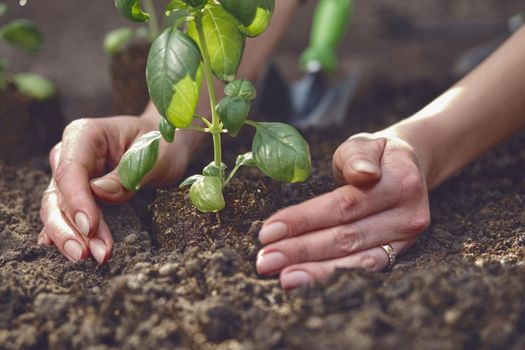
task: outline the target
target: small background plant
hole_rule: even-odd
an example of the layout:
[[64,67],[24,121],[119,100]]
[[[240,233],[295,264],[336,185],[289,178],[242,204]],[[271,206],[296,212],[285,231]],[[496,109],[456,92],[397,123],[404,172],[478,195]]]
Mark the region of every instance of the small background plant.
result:
[[[308,144],[296,129],[284,123],[262,123],[248,119],[252,102],[257,93],[253,84],[249,80],[236,78],[247,38],[257,36],[265,31],[269,24],[274,10],[274,0],[171,0],[164,11],[171,24],[153,41],[147,62],[146,77],[151,99],[162,116],[158,131],[151,132],[141,137],[124,155],[119,164],[119,176],[124,186],[131,191],[138,190],[145,175],[153,169],[158,158],[160,138],[172,143],[177,130],[189,129],[211,134],[213,139],[214,159],[200,174],[191,176],[181,183],[181,187],[190,186],[190,199],[197,209],[204,212],[217,212],[224,208],[223,188],[228,184],[240,167],[247,166],[257,167],[266,175],[278,181],[295,182],[305,181],[311,173],[311,161]],[[227,166],[222,161],[221,134],[227,133],[232,137],[236,137],[244,125],[249,125],[257,129],[252,144],[252,151],[238,156],[234,168],[227,174]],[[153,19],[150,13],[142,9],[140,0],[115,0],[116,7],[124,17],[133,22],[145,22]],[[204,77],[206,81],[211,105],[211,121],[195,113]],[[214,83],[214,76],[225,84],[223,100],[218,101]],[[151,7],[150,1],[144,1],[145,6]]]
[[[32,21],[25,19],[16,19],[4,24],[1,22],[7,17],[9,10],[8,6],[4,3],[0,3],[0,33],[0,41],[24,51],[31,53],[38,52],[42,46],[43,40],[43,35],[36,25]],[[14,84],[20,93],[37,100],[45,100],[53,97],[56,93],[56,89],[53,83],[44,77],[40,75],[32,73],[8,73],[9,60],[0,57],[0,91],[4,90],[10,82]]]

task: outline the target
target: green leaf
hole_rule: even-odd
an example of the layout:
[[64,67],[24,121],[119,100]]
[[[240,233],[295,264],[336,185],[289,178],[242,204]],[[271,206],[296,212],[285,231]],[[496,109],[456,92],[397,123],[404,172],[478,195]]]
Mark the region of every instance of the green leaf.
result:
[[159,131],[152,131],[142,136],[138,139],[135,142],[122,157],[118,166],[118,174],[123,186],[131,191],[135,191],[140,188],[140,184],[143,179],[154,167],[157,161],[159,153],[159,148],[161,135]]
[[191,125],[201,89],[203,69],[201,54],[195,42],[185,33],[175,28],[168,28],[153,42],[148,59],[146,74],[151,99],[159,111],[174,127],[182,129]]
[[246,34],[250,37],[255,37],[263,33],[267,28],[270,23],[273,13],[275,5],[275,0],[253,0],[256,4],[256,11],[255,16],[253,20],[250,24],[246,26]]
[[206,176],[202,176],[191,185],[190,192],[190,198],[194,206],[199,210],[206,213],[217,212],[221,210],[225,207],[225,203],[222,191],[222,181],[218,177]]
[[135,37],[136,33],[134,29],[127,27],[123,27],[110,31],[105,37],[103,46],[106,53],[110,55],[114,55],[117,53]]
[[121,15],[127,19],[132,22],[145,22],[149,19],[149,15],[142,11],[141,7],[140,0],[115,0],[115,4]]
[[252,152],[247,152],[247,153],[239,155],[236,160],[236,166],[238,167],[243,166],[256,167],[257,165]]
[[0,59],[0,90],[2,90],[6,87],[7,83],[6,78],[6,74],[9,64],[9,62],[5,59]]
[[215,165],[215,162],[210,162],[203,170],[203,175],[217,177],[221,179],[224,179],[224,174],[227,167],[224,163],[221,163],[221,166],[219,167]]
[[259,169],[266,175],[278,181],[284,181],[292,183],[305,181],[309,176],[311,172],[311,159],[308,144],[296,129],[286,124],[280,123],[256,123],[256,134],[253,141],[252,148],[253,156]]
[[254,21],[257,9],[257,5],[256,1],[252,0],[241,0],[243,1],[235,0],[219,0],[223,8],[235,17],[239,22],[245,26],[251,25]]
[[204,176],[200,175],[194,175],[185,179],[179,186],[179,188],[183,188],[191,185]]
[[199,8],[203,6],[207,3],[208,0],[181,0],[185,3],[189,5],[194,8]]
[[249,114],[251,106],[251,102],[241,97],[237,97],[225,96],[218,104],[216,108],[218,114],[220,118],[228,132],[232,137],[236,137],[244,124]]
[[7,5],[4,3],[0,3],[0,16],[6,15],[9,9]]
[[56,95],[56,89],[55,85],[51,81],[44,77],[40,75],[32,73],[21,73],[13,76],[13,82],[19,91],[24,95],[37,100],[46,100]]
[[24,19],[20,19],[11,22],[0,30],[0,38],[13,45],[21,49],[31,52],[36,52],[41,48],[43,41],[43,35],[33,22]]
[[[239,22],[230,14],[224,10],[221,6],[213,5],[208,5],[203,9],[202,23],[204,35],[210,56],[212,69],[215,75],[222,81],[230,81],[234,80],[243,54],[245,37],[239,32]],[[188,34],[199,44],[199,36],[194,21],[188,25]]]
[[225,95],[233,97],[237,97],[238,96],[250,101],[256,98],[257,94],[255,86],[248,80],[243,79],[241,80],[235,80],[226,85],[224,91]]
[[161,118],[160,124],[159,127],[160,132],[163,138],[166,142],[171,143],[174,141],[176,129],[164,118]]

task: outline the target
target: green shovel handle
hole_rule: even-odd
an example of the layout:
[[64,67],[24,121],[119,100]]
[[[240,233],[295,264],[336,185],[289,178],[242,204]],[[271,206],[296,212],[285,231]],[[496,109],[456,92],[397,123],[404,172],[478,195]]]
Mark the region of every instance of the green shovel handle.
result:
[[302,67],[308,71],[312,66],[316,67],[320,66],[324,71],[333,71],[337,65],[337,50],[343,39],[347,31],[352,13],[353,7],[353,0],[320,0],[315,13],[313,21],[309,48],[303,52],[300,62]]

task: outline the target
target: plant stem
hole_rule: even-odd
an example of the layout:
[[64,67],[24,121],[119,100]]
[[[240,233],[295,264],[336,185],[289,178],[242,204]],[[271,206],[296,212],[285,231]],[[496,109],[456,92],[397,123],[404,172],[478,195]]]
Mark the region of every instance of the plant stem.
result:
[[230,173],[228,177],[224,183],[224,186],[227,186],[230,181],[239,169],[241,165],[237,163]]
[[160,33],[160,29],[157,18],[155,7],[152,0],[144,0],[144,5],[146,10],[149,14],[150,16],[148,22],[150,38],[151,42],[152,42],[157,38]]
[[217,167],[221,167],[222,162],[221,139],[220,135],[222,131],[220,125],[220,120],[216,111],[217,101],[210,58],[209,53],[202,26],[202,15],[198,14],[195,18],[195,22],[201,48],[203,59],[208,91],[209,93],[210,105],[212,116],[212,125],[210,128],[213,138],[214,152],[214,162]]

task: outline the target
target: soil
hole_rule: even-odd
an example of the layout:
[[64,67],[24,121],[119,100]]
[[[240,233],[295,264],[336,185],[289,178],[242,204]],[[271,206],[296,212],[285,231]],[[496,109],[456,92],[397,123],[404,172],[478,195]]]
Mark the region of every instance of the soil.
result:
[[148,54],[150,45],[149,42],[140,41],[133,42],[126,46],[111,58],[111,73],[112,93],[113,111],[115,115],[140,115],[144,110],[149,100],[148,90],[145,75]]
[[[53,248],[36,246],[36,238],[41,226],[39,218],[40,196],[50,178],[45,159],[24,161],[15,168],[0,161],[0,349],[358,349],[525,349],[525,131],[519,134],[471,165],[431,194],[432,224],[411,250],[399,258],[393,269],[382,274],[359,270],[341,270],[324,286],[308,287],[286,294],[274,278],[260,278],[253,267],[258,246],[256,236],[262,221],[272,212],[334,188],[329,158],[339,143],[353,133],[377,129],[417,110],[452,83],[451,70],[458,53],[469,47],[497,37],[498,33],[479,33],[462,38],[419,37],[390,29],[409,18],[428,29],[436,21],[503,20],[523,7],[521,0],[484,0],[474,5],[465,0],[415,0],[389,3],[379,0],[356,1],[359,12],[346,45],[342,49],[341,71],[362,71],[363,83],[350,109],[348,127],[340,130],[313,130],[307,132],[314,162],[313,177],[305,184],[287,185],[270,181],[251,169],[243,169],[227,190],[228,207],[220,214],[199,214],[190,207],[186,191],[172,188],[140,193],[127,205],[103,208],[115,240],[114,255],[108,264],[99,267],[93,259],[76,264],[70,263]],[[54,72],[64,93],[68,117],[109,114],[104,57],[100,44],[106,31],[121,22],[111,3],[92,6],[79,13],[77,3],[51,0],[26,6],[45,26],[51,40],[34,71]],[[297,56],[304,47],[309,32],[298,30],[289,32],[278,50],[277,60],[291,78],[298,78]],[[247,140],[227,144],[226,157],[229,165],[236,154],[249,150]],[[311,1],[295,19],[292,28],[304,28],[316,3]],[[124,53],[118,69],[144,69],[131,57]],[[57,11],[63,11],[62,23],[47,15],[45,8],[54,5]],[[121,108],[127,108],[137,97],[126,91]],[[122,86],[138,86],[131,82],[121,81]]]
[[44,101],[40,101],[32,99],[20,93],[13,84],[8,84],[6,88],[0,91],[0,159],[10,162],[17,161],[44,154],[51,149],[51,147],[59,141],[65,124],[60,106],[60,101],[58,95],[52,98]]
[[[327,285],[305,288],[289,293],[284,292],[274,278],[261,278],[254,270],[255,255],[259,247],[256,238],[262,220],[277,209],[312,197],[336,187],[330,175],[330,154],[347,133],[391,123],[392,116],[422,104],[442,86],[423,81],[398,86],[385,94],[385,83],[369,93],[371,100],[356,106],[355,112],[360,114],[349,130],[310,134],[314,163],[313,177],[306,183],[295,185],[274,183],[252,169],[243,169],[226,192],[228,206],[219,214],[198,214],[189,203],[186,190],[166,189],[141,194],[128,205],[104,208],[104,213],[116,240],[113,258],[107,265],[98,266],[93,259],[72,265],[52,247],[41,247],[35,244],[40,225],[38,217],[39,199],[49,177],[45,168],[0,166],[0,192],[2,196],[0,207],[0,349],[117,349],[284,349],[523,349],[525,345],[525,204],[525,133],[519,134],[470,166],[431,194],[432,224],[408,253],[401,257],[391,271],[376,273],[360,270],[340,270]],[[397,107],[389,111],[370,109],[378,95],[388,104]],[[228,146],[229,157],[247,146],[242,144]],[[371,118],[378,112],[383,118]]]

